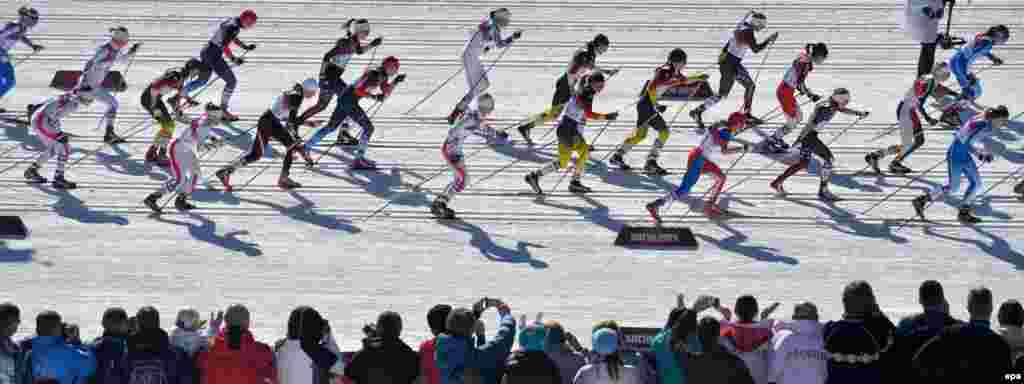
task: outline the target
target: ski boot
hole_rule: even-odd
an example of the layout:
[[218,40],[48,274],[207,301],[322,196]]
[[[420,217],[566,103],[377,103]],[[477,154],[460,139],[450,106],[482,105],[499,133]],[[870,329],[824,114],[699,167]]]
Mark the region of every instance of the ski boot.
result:
[[525,181],[537,195],[542,195],[543,192],[539,184],[540,175],[535,171],[527,174],[524,178]]
[[77,188],[77,184],[73,182],[67,181],[62,173],[58,173],[54,178],[52,182],[52,187],[58,189],[73,189]]
[[765,140],[765,146],[766,150],[772,153],[777,154],[781,154],[787,152],[791,147],[784,141],[782,139],[775,136],[771,136]]
[[959,207],[958,217],[957,217],[960,222],[966,224],[976,224],[981,222],[982,220],[977,217],[972,215],[970,207],[966,205]]
[[47,178],[43,177],[38,173],[39,167],[33,163],[30,167],[25,170],[24,175],[25,179],[30,183],[34,184],[38,184],[47,183]]
[[752,115],[749,111],[745,113],[747,127],[754,127],[759,125],[764,124],[764,120],[761,119]]
[[661,224],[662,220],[659,213],[660,208],[663,204],[661,199],[657,199],[645,205],[645,207],[653,220],[657,225]]
[[215,174],[218,179],[224,187],[225,191],[230,192],[234,189],[230,183],[230,177],[234,170],[234,168],[229,166],[229,167],[221,169],[215,172]]
[[568,189],[570,193],[584,194],[592,192],[592,189],[584,185],[578,180],[573,179],[570,183]]
[[361,170],[369,170],[376,169],[376,164],[373,162],[363,157],[359,157],[353,161],[352,166],[351,164],[352,169]]
[[895,174],[905,175],[913,172],[911,169],[905,166],[898,160],[893,160],[889,165],[889,171]]
[[648,159],[645,165],[644,169],[647,174],[656,176],[660,176],[667,175],[669,171],[667,171],[658,165],[656,159]]
[[160,213],[162,212],[161,208],[157,204],[158,200],[162,197],[162,193],[158,192],[154,192],[147,196],[143,201],[146,206],[156,213]]
[[534,144],[530,136],[530,131],[534,126],[534,122],[528,122],[528,123],[520,125],[517,128],[521,135],[528,144],[530,145]]
[[447,119],[448,124],[450,125],[454,124],[456,120],[464,114],[464,108],[460,105],[456,105],[456,106],[448,116]]
[[446,202],[439,198],[435,200],[432,204],[431,208],[431,212],[436,218],[445,220],[449,220],[457,218],[454,211],[447,207]]
[[704,106],[702,105],[694,109],[689,112],[689,116],[693,119],[696,124],[698,129],[703,130],[706,128],[702,119],[702,114],[705,110]]
[[114,126],[108,126],[105,133],[103,141],[108,144],[114,145],[115,144],[120,144],[128,142],[123,138],[114,133]]
[[221,108],[222,108],[223,120],[225,121],[232,122],[237,121],[239,120],[239,116],[235,114],[228,111],[227,107],[222,105]]
[[[879,163],[880,157],[875,153],[873,152],[865,155],[864,159],[870,166],[876,174],[882,174],[882,171],[880,170]],[[892,166],[890,163],[890,169]]]
[[188,195],[183,193],[179,193],[175,200],[175,208],[180,211],[192,210],[197,207],[188,202]]
[[296,182],[289,177],[285,175],[281,175],[277,183],[278,187],[284,190],[288,190],[296,188],[300,188],[302,186],[300,183]]
[[770,188],[775,191],[774,196],[777,197],[783,197],[787,195],[787,190],[786,192],[782,184],[783,183],[777,183],[774,181],[770,183]]
[[629,165],[625,163],[621,153],[616,152],[609,160],[610,163],[618,167],[624,171],[628,171],[632,169]]
[[833,202],[843,200],[841,198],[834,194],[827,188],[821,188],[818,193],[818,197],[822,200],[828,202]]
[[344,127],[340,130],[337,141],[338,145],[347,146],[351,146],[358,145],[359,143],[358,139],[352,136],[348,131],[347,127]]
[[927,204],[932,201],[930,195],[926,194],[917,197],[912,200],[912,205],[918,217],[922,220],[926,220],[924,213]]

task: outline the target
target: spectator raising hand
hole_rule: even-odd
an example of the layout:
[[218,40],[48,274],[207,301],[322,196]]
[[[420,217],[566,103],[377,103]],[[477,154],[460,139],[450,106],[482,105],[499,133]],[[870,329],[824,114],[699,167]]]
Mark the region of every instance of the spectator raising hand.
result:
[[526,315],[521,315],[518,336],[520,349],[510,356],[505,366],[502,384],[561,384],[561,378],[558,368],[553,360],[544,352],[547,330],[542,322],[543,313],[538,313],[533,323],[526,323]]
[[466,369],[475,369],[480,373],[482,382],[489,384],[498,383],[498,374],[510,352],[515,335],[515,320],[508,305],[501,300],[486,300],[479,313],[490,307],[495,307],[498,311],[498,327],[495,337],[481,346],[474,345],[471,336],[478,317],[476,311],[465,308],[456,308],[451,311],[446,320],[446,331],[437,338],[435,358],[439,370],[442,384],[465,384]]
[[385,383],[398,384],[410,384],[414,382],[419,374],[418,356],[400,337],[402,326],[402,320],[398,313],[386,311],[379,315],[370,335],[362,340],[362,349],[355,354],[351,362],[345,367],[344,374],[356,384]]

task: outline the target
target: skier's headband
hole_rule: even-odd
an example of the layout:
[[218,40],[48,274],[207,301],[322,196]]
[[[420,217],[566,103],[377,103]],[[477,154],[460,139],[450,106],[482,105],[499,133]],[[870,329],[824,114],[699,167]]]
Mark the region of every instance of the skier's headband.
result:
[[509,19],[511,15],[510,11],[506,8],[500,8],[491,12],[492,17],[496,18],[497,19],[505,19],[505,20]]
[[350,26],[350,32],[353,34],[366,33],[370,33],[370,26],[369,22],[365,19],[360,19],[352,22]]

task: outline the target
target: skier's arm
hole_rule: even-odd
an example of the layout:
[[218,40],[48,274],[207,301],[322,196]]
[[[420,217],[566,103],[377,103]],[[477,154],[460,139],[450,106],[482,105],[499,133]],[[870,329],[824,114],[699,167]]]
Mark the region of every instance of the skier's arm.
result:
[[28,38],[27,35],[23,35],[19,40],[21,42],[26,45],[35,49],[36,46],[33,41]]
[[838,109],[838,111],[844,113],[844,114],[853,115],[860,117],[864,117],[868,116],[869,112],[867,111],[861,111],[844,107]]
[[934,94],[936,87],[940,86],[934,79],[930,79],[927,84],[927,88],[918,98],[918,112],[927,119],[931,119],[930,115],[926,109],[927,99]]
[[288,128],[292,130],[297,131],[297,127],[304,122],[300,121],[299,120],[298,110],[301,105],[302,101],[302,95],[298,94],[293,95],[289,95],[288,106],[289,104]]

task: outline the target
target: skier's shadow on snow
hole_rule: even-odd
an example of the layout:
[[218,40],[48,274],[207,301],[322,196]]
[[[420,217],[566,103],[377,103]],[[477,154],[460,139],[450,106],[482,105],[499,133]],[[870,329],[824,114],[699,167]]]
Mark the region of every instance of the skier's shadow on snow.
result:
[[615,170],[610,169],[605,162],[597,160],[591,160],[585,172],[597,176],[603,182],[609,184],[631,189],[641,189],[651,191],[668,191],[672,190],[676,187],[666,179],[675,175],[657,176],[649,176],[640,172]]
[[736,229],[721,220],[712,222],[725,231],[729,232],[728,236],[718,239],[705,234],[695,233],[695,237],[699,238],[704,242],[715,246],[724,251],[728,251],[746,256],[759,261],[784,263],[790,265],[796,265],[800,263],[797,259],[779,254],[779,249],[761,246],[744,245],[749,240],[749,236]]
[[225,143],[230,146],[235,148],[240,151],[247,153],[253,143],[253,137],[252,133],[256,129],[248,130],[250,129],[235,128],[225,125],[221,125],[211,129],[211,132],[225,139]]
[[230,250],[246,254],[247,256],[254,257],[263,255],[258,243],[240,240],[237,236],[250,234],[245,230],[238,230],[226,233],[223,236],[216,234],[216,223],[205,217],[189,211],[186,216],[191,219],[199,221],[199,225],[186,221],[182,221],[165,218],[161,214],[153,213],[149,216],[157,221],[170,224],[186,227],[193,238],[197,240],[205,242]]
[[[980,235],[991,239],[991,244],[979,239],[967,239],[938,233],[933,226],[926,226],[922,229],[926,235],[974,246],[994,257],[1000,260],[1014,265],[1017,270],[1024,270],[1024,255],[1012,248],[1006,240],[987,231],[978,226],[968,226]],[[962,226],[955,226],[954,229],[959,230]]]
[[6,128],[4,134],[6,138],[20,143],[21,148],[29,151],[36,152],[43,150],[43,145],[37,136],[30,134],[30,127],[22,128],[16,124],[0,121],[0,127]]
[[832,230],[849,235],[890,240],[895,243],[907,243],[909,239],[898,236],[892,232],[892,226],[886,223],[880,224],[872,224],[866,223],[858,219],[858,214],[849,211],[840,207],[833,202],[824,202],[823,205],[807,201],[800,200],[787,197],[783,197],[783,199],[795,204],[816,209],[832,218],[836,222],[827,224]]
[[494,242],[491,235],[478,226],[462,220],[437,220],[438,223],[447,227],[465,232],[471,235],[470,244],[478,249],[483,256],[492,261],[511,263],[528,263],[532,268],[545,269],[549,267],[547,263],[541,260],[533,258],[528,248],[546,248],[545,246],[517,240],[515,249],[499,245]]
[[112,172],[133,176],[140,176],[147,175],[147,168],[145,164],[137,160],[131,160],[132,155],[123,149],[118,145],[111,146],[117,155],[110,155],[100,152],[95,153],[97,162],[101,164]]
[[537,204],[560,209],[577,211],[583,217],[593,223],[604,227],[613,233],[618,233],[624,225],[623,222],[610,218],[609,213],[609,208],[603,204],[586,195],[579,195],[578,197],[591,206],[589,207],[577,206],[560,203],[549,200],[542,195],[535,198],[535,203]]
[[84,224],[115,224],[124,226],[129,224],[129,220],[125,216],[114,215],[107,212],[92,210],[85,206],[83,201],[67,190],[60,190],[45,186],[46,184],[32,184],[33,187],[59,199],[52,206],[53,211],[60,216],[77,221]]
[[513,158],[521,162],[527,162],[542,163],[549,162],[557,158],[557,143],[545,147],[544,144],[519,146],[511,144],[486,144],[490,147],[497,153],[509,157]]
[[362,188],[369,193],[381,199],[390,199],[396,204],[418,207],[430,206],[432,202],[427,197],[425,192],[419,191],[400,192],[393,190],[401,185],[412,190],[414,186],[402,181],[400,169],[393,166],[387,174],[383,173],[378,170],[353,170],[346,167],[345,176],[322,169],[316,169],[311,172],[344,181]]
[[313,202],[294,190],[287,192],[290,196],[299,201],[298,205],[287,207],[275,203],[259,200],[238,197],[240,201],[269,207],[292,219],[309,223],[328,229],[345,231],[353,234],[362,232],[362,230],[352,225],[350,220],[343,219],[330,215],[324,215],[314,212],[311,208],[317,206]]

